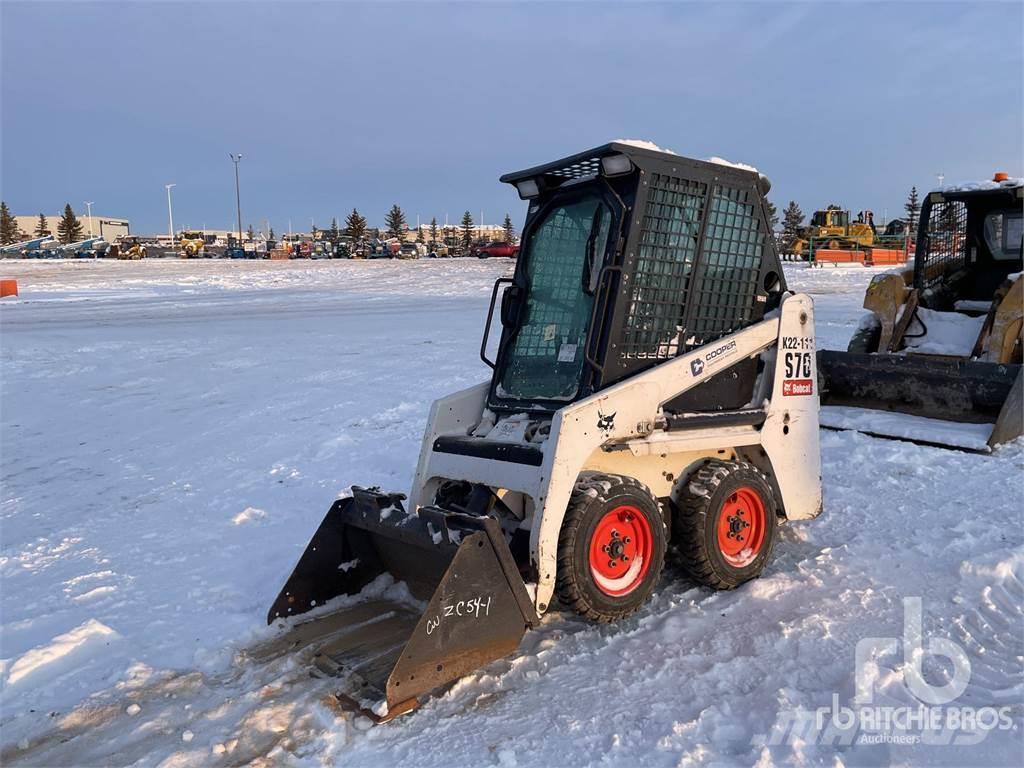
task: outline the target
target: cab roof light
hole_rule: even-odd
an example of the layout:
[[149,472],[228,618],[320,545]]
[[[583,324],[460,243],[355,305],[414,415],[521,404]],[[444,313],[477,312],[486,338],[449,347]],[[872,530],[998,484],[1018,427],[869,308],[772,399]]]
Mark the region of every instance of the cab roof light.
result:
[[632,162],[626,155],[620,154],[613,154],[601,158],[601,168],[603,176],[617,176],[626,174],[631,172],[633,168]]
[[539,182],[535,179],[527,179],[515,183],[520,199],[525,200],[532,199],[540,195]]

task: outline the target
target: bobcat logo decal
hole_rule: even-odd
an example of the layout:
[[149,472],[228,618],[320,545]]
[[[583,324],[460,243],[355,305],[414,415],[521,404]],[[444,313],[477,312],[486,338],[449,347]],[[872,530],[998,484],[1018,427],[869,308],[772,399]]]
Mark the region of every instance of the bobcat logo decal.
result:
[[617,412],[609,415],[606,415],[598,411],[598,415],[597,428],[603,432],[611,432],[614,428],[614,420]]

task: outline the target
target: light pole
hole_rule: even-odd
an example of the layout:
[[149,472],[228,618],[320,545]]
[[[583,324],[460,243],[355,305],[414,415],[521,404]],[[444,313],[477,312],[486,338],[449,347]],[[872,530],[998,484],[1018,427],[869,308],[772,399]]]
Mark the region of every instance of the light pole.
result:
[[240,208],[240,196],[239,173],[239,164],[243,154],[239,153],[237,156],[233,153],[229,155],[235,166],[236,186],[236,195],[237,219],[239,238],[239,247],[242,243],[242,226]]
[[85,205],[87,206],[87,213],[89,220],[89,235],[91,239],[93,236],[93,223],[91,211],[91,206],[93,203],[93,201],[85,201]]
[[169,234],[171,242],[172,249],[174,244],[173,214],[172,210],[171,189],[177,185],[172,183],[173,184],[166,184],[165,187],[167,192],[169,223]]

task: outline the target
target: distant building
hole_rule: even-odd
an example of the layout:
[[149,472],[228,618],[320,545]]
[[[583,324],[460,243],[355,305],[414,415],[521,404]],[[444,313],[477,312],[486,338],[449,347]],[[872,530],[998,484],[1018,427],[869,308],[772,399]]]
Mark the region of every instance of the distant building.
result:
[[[82,226],[83,238],[92,236],[101,237],[111,242],[117,237],[130,234],[129,220],[125,219],[94,215],[90,218],[87,214],[75,213]],[[14,217],[19,231],[25,234],[26,239],[33,238],[38,226],[39,214],[33,215],[18,215]],[[53,237],[57,237],[57,228],[62,214],[57,214],[45,216],[47,229]]]

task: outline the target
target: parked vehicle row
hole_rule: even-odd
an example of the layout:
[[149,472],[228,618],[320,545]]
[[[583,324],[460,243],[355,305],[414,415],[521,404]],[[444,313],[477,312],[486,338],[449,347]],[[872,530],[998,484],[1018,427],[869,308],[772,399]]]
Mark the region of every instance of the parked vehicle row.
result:
[[462,243],[440,242],[403,242],[397,239],[370,238],[356,242],[344,235],[335,240],[326,237],[286,236],[280,241],[264,240],[239,242],[236,238],[229,238],[226,245],[200,232],[183,232],[172,241],[169,237],[120,236],[111,242],[96,238],[70,244],[62,244],[48,237],[5,246],[0,253],[9,257],[42,258],[114,258],[124,260],[137,260],[145,258],[181,258],[284,259],[390,258],[409,259],[473,256],[480,258],[516,258],[519,245],[504,242],[477,242],[466,248]]

